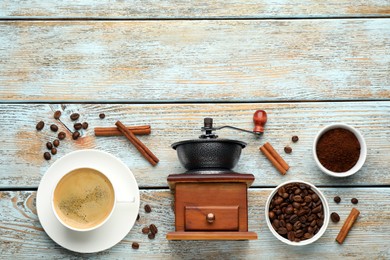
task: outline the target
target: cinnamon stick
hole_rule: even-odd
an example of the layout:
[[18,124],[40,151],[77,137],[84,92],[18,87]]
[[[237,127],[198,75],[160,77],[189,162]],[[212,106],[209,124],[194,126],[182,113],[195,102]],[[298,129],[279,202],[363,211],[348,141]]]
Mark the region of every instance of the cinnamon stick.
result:
[[360,213],[360,211],[353,207],[350,213],[340,231],[337,237],[336,236],[336,241],[340,244],[342,244],[344,241],[350,230],[358,217]]
[[[95,136],[119,136],[123,135],[121,131],[119,131],[117,127],[95,127],[94,130]],[[131,131],[134,135],[147,135],[151,133],[151,129],[150,125],[142,125],[140,126],[127,126],[126,128]]]
[[261,146],[259,149],[267,158],[282,175],[285,175],[287,171],[287,170],[283,168],[280,164],[271,154],[264,146]]
[[144,157],[146,159],[154,166],[159,162],[159,160],[143,143],[129,130],[119,121],[117,121],[115,125],[116,125],[119,131],[131,142]]
[[289,166],[284,160],[277,152],[272,146],[270,143],[267,142],[263,145],[269,152],[283,168],[287,171],[289,168]]

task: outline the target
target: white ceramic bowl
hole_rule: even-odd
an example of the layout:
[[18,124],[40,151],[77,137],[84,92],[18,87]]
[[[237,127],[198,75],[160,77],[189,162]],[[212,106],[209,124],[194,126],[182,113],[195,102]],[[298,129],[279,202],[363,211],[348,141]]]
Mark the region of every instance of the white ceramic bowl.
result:
[[[296,246],[302,246],[310,244],[314,242],[320,238],[325,232],[327,228],[329,221],[329,207],[326,199],[322,192],[316,188],[313,184],[304,181],[298,180],[292,180],[283,183],[278,186],[272,191],[267,200],[265,208],[265,218],[269,229],[274,236],[281,241],[289,245]],[[277,192],[279,188],[290,183],[303,183],[310,186],[313,191],[317,194],[322,202],[323,208],[324,217],[324,221],[322,226],[318,232],[312,238],[298,242],[293,242],[279,235],[273,227],[269,218],[269,207],[272,199]]]
[[[361,169],[366,159],[367,153],[367,148],[365,140],[361,133],[353,127],[346,124],[336,123],[338,124],[332,124],[325,127],[317,133],[313,143],[313,148],[312,146],[314,160],[321,171],[331,176],[338,177],[346,177],[352,175]],[[356,164],[349,170],[345,172],[334,172],[327,169],[321,164],[317,156],[316,148],[318,141],[323,134],[328,131],[336,128],[341,128],[346,129],[353,133],[359,141],[361,150],[360,151],[360,155],[358,160]]]

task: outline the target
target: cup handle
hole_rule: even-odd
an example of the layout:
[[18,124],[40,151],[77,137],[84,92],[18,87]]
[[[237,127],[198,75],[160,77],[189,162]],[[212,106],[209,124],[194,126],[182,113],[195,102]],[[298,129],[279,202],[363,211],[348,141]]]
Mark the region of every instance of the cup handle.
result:
[[116,200],[116,203],[135,203],[135,196],[134,196],[130,199],[120,198]]

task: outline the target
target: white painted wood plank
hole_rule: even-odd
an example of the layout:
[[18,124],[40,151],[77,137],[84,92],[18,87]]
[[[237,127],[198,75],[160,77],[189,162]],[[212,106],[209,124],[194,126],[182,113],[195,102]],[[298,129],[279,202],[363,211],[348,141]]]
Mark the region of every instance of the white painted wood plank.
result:
[[[183,140],[198,138],[204,117],[213,117],[215,126],[229,125],[253,130],[252,116],[256,109],[265,109],[269,115],[264,136],[259,139],[251,134],[225,129],[216,132],[220,137],[244,141],[249,144],[242,152],[241,158],[234,171],[254,174],[256,178],[254,185],[275,186],[283,181],[299,178],[320,185],[390,185],[390,177],[388,170],[390,166],[390,101],[382,102],[339,102],[240,104],[148,104],[129,105],[109,104],[69,104],[64,106],[39,104],[0,104],[0,124],[2,133],[0,137],[0,188],[37,187],[43,174],[54,161],[71,151],[90,148],[107,151],[120,158],[132,170],[140,187],[167,187],[166,178],[169,174],[185,172],[177,158],[176,151],[169,147],[172,143]],[[348,178],[333,178],[326,175],[317,168],[312,157],[312,143],[317,132],[326,125],[341,122],[346,123],[356,127],[365,136],[368,148],[367,160],[361,171]],[[137,125],[150,124],[153,132],[148,136],[140,136],[140,140],[146,144],[159,158],[161,162],[153,168],[124,137],[94,137],[92,128],[96,126],[113,126],[118,119],[128,125]],[[49,162],[43,159],[43,152],[46,151],[45,143],[54,139],[57,135],[49,130],[48,125],[55,122],[52,111],[65,108],[62,118],[67,127],[74,126],[68,116],[75,111],[81,113],[80,122],[89,121],[90,127],[78,141],[71,140],[69,132],[66,140],[61,143],[56,156]],[[285,159],[291,168],[285,176],[280,175],[258,149],[264,142],[270,142]],[[43,119],[47,126],[40,132],[35,131],[35,124]],[[292,154],[285,154],[282,149],[289,144],[293,150]],[[298,143],[291,143],[292,135],[298,135],[300,139]],[[97,116],[103,111],[106,117],[103,121]],[[59,130],[66,130],[62,125]]]
[[104,1],[92,0],[56,1],[40,0],[24,1],[18,0],[14,1],[8,0],[2,0],[0,3],[0,18],[87,18],[127,18],[131,19],[140,18],[267,18],[290,17],[341,17],[364,16],[390,16],[390,1],[371,0],[364,1],[330,0],[319,1],[313,0],[279,1],[281,0],[255,0],[241,1],[237,0],[195,1],[171,0],[167,1],[159,0],[155,1],[151,0],[139,1],[132,0],[128,1]]
[[246,102],[304,100],[388,100],[390,96],[390,19],[333,19],[329,20],[285,20],[193,21],[129,21],[125,22],[53,21],[48,22],[30,21],[4,21],[0,23],[0,101],[61,101],[97,102],[103,101],[158,102],[183,101],[187,102],[204,101],[241,101]]
[[[367,259],[390,259],[390,226],[388,225],[390,217],[390,188],[321,188],[328,200],[330,207],[330,211],[339,213],[341,221],[336,224],[331,222],[322,238],[310,245],[297,248],[285,245],[273,237],[266,224],[264,214],[264,206],[271,189],[251,189],[249,193],[249,230],[256,232],[259,240],[246,241],[167,241],[165,237],[166,233],[174,230],[174,214],[171,207],[173,197],[168,190],[141,190],[141,202],[140,219],[123,241],[112,248],[101,253],[87,255],[77,254],[62,248],[51,240],[43,231],[36,215],[33,204],[35,192],[0,192],[0,204],[2,209],[0,213],[0,247],[2,258],[25,258],[29,256],[39,257],[47,259],[58,258],[71,258],[92,257],[100,259],[115,258],[148,258],[178,259],[199,258],[206,259],[215,258],[232,259],[287,258],[291,259],[300,258],[354,259],[358,258]],[[343,245],[339,245],[335,239],[344,221],[348,215],[353,205],[349,202],[352,197],[359,198],[359,203],[353,207],[360,209],[361,213],[357,221],[347,237]],[[155,239],[151,240],[141,233],[141,228],[152,223],[160,229]],[[146,203],[152,206],[152,212],[148,214],[144,213],[143,207]],[[341,204],[335,204],[332,198],[338,194],[342,199]],[[131,244],[134,240],[140,244],[139,250],[132,249]]]

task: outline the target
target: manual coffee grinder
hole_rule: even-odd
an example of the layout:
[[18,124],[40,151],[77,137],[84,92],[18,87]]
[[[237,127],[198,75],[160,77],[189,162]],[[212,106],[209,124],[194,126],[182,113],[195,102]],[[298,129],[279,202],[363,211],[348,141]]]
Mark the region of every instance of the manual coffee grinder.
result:
[[231,170],[237,163],[241,154],[241,150],[246,147],[246,143],[236,140],[220,139],[213,131],[227,128],[247,132],[260,136],[263,132],[267,117],[266,112],[262,110],[257,110],[253,118],[255,125],[254,131],[250,131],[230,126],[214,127],[212,118],[204,118],[204,125],[201,129],[203,133],[198,139],[182,141],[172,144],[172,148],[176,150],[180,162],[188,171],[182,174],[170,174],[167,179],[170,189],[174,193],[175,231],[167,234],[167,240],[252,240],[257,239],[257,233],[248,231],[248,214],[247,189],[255,179],[254,175],[238,173]]

